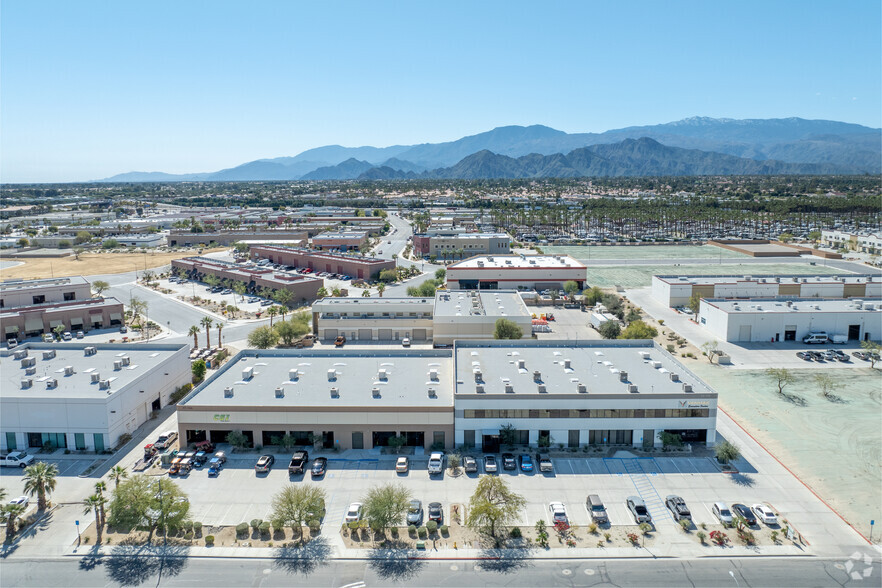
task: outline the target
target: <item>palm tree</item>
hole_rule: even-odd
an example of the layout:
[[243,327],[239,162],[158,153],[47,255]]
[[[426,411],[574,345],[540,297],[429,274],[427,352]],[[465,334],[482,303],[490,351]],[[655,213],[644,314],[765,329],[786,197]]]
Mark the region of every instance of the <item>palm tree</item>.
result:
[[24,469],[24,491],[31,496],[37,495],[38,499],[38,510],[43,511],[47,506],[46,493],[55,491],[57,481],[58,469],[56,465],[43,462],[38,462]]
[[383,294],[386,288],[386,287],[385,283],[381,282],[377,285],[377,287],[378,293],[380,297],[383,297]]
[[211,348],[210,341],[210,328],[214,325],[213,321],[210,317],[206,316],[199,322],[206,330],[206,334],[207,348]]
[[[99,480],[95,485],[95,489],[98,496],[105,498],[105,493],[107,490],[107,485],[105,481]],[[106,520],[106,515],[103,504],[102,505],[100,510],[101,518],[101,524],[103,525]]]
[[370,297],[371,295],[371,294],[369,289],[365,289],[362,294],[362,297]]
[[218,348],[222,347],[222,337],[221,339],[222,330],[225,325],[222,321],[218,321],[216,325],[218,333],[217,332],[218,340]]
[[110,470],[109,475],[110,479],[115,482],[115,488],[117,488],[122,480],[128,477],[127,469],[122,466],[115,466]]
[[277,315],[278,311],[276,306],[272,306],[267,310],[267,314],[270,318],[270,327],[272,327],[273,323],[273,317]]
[[557,290],[552,290],[550,294],[550,299],[551,297],[553,307],[556,307],[556,302],[558,298],[559,300],[559,294]]
[[2,506],[2,512],[6,519],[6,542],[11,542],[14,537],[16,530],[16,520],[25,512],[26,508],[23,504],[6,504]]
[[198,335],[200,331],[199,326],[194,325],[189,328],[188,335],[192,336],[194,340],[194,349],[198,349]]
[[83,513],[88,514],[93,511],[94,513],[96,524],[96,535],[97,533],[96,543],[98,544],[102,543],[104,522],[103,519],[103,514],[104,506],[108,500],[102,494],[93,494],[83,501],[84,507]]

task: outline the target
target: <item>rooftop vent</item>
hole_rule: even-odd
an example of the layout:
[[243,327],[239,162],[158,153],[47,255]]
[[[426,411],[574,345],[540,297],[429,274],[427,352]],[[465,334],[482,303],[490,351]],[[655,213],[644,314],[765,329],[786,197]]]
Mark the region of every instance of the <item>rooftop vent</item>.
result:
[[336,381],[337,377],[335,369],[330,369],[327,371],[327,375],[328,381]]
[[482,380],[482,371],[477,368],[473,370],[475,382],[481,382]]
[[428,388],[428,397],[431,398],[437,398],[437,393],[435,388]]
[[485,393],[485,389],[483,385],[481,384],[477,384],[475,388],[475,392],[479,394],[481,394]]
[[538,393],[547,393],[547,390],[546,385],[542,384],[537,385]]
[[657,369],[661,367],[662,365],[663,364],[659,361],[651,361],[650,364],[653,368]]
[[629,394],[630,393],[638,393],[638,386],[634,384],[630,384],[628,387]]
[[375,387],[371,389],[373,399],[374,398],[380,398],[380,389],[376,387]]
[[33,385],[33,379],[31,378],[21,378],[21,389],[28,389],[32,387]]
[[587,393],[587,386],[584,384],[580,383],[578,384],[577,385],[577,392],[582,394]]
[[339,389],[336,387],[332,387],[330,390],[330,394],[331,398],[339,398]]
[[35,366],[36,360],[34,357],[25,357],[25,358],[21,360],[21,367],[24,368]]
[[25,369],[25,374],[28,375],[32,375],[36,374],[36,367],[30,367]]
[[676,373],[671,373],[670,376],[670,380],[674,382],[678,382],[679,380],[679,375]]
[[513,386],[509,383],[508,382],[505,386],[505,392],[508,393],[514,393],[514,391]]
[[249,380],[253,377],[254,373],[254,368],[251,366],[244,368],[242,372],[242,376],[243,380]]
[[107,379],[103,379],[105,380],[99,380],[99,389],[101,389],[106,390],[110,388],[111,384],[111,380]]
[[429,377],[431,381],[439,381],[439,377],[437,369],[434,368],[429,370]]
[[388,372],[384,367],[383,369],[379,369],[378,376],[379,380],[384,381],[388,380]]
[[42,358],[43,356],[43,360],[47,360],[52,359],[56,357],[56,350],[52,349],[54,350],[43,351]]
[[74,374],[74,370],[73,366],[65,366],[64,369],[64,374],[65,376],[69,376]]
[[628,372],[624,371],[620,371],[619,376],[620,382],[627,382],[628,380]]
[[569,359],[565,359],[564,362],[564,368],[567,369],[572,369],[571,362],[571,360]]
[[89,346],[84,348],[84,355],[87,356],[95,355],[97,352],[97,348],[93,346]]
[[275,390],[275,398],[284,398],[285,394],[284,389],[283,387],[276,387]]
[[123,356],[120,358],[122,362],[123,367],[124,366],[129,366],[131,362],[131,358],[128,356]]
[[228,386],[224,388],[224,398],[233,398],[234,394],[234,390],[232,386]]
[[686,393],[691,393],[693,392],[692,385],[684,382],[682,386],[683,392]]
[[100,380],[100,373],[98,372],[94,372],[90,374],[90,379],[91,383],[98,383]]
[[650,356],[650,353],[647,351],[640,351],[639,353],[642,359],[644,360],[648,360]]
[[299,376],[299,371],[295,368],[289,370],[289,380],[292,381],[297,381]]
[[46,385],[47,389],[52,389],[57,388],[58,384],[58,380],[54,378],[49,378],[51,379],[46,380]]
[[13,355],[14,359],[16,360],[20,360],[24,358],[28,357],[28,350],[26,349],[19,349],[21,350],[16,350]]
[[113,361],[113,368],[116,372],[122,369],[122,361],[118,359]]
[[541,372],[538,370],[534,370],[533,373],[533,381],[537,383],[541,382]]
[[518,359],[517,362],[517,367],[520,369],[525,369],[525,360],[523,359]]

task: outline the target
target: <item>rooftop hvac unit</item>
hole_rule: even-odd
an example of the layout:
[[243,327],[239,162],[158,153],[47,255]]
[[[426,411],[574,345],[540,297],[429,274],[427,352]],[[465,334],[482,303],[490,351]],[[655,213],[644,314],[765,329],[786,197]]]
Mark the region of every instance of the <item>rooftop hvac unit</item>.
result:
[[659,361],[651,361],[650,364],[653,368],[657,369],[661,367],[662,365],[663,364]]
[[128,356],[124,356],[120,358],[123,366],[129,366],[131,362],[131,358]]
[[670,380],[674,382],[678,382],[679,380],[679,375],[675,373],[671,373],[670,376]]
[[481,382],[482,380],[482,371],[477,368],[473,370],[475,382]]
[[25,357],[25,358],[21,360],[21,367],[25,368],[35,366],[36,360],[35,358],[31,357]]
[[33,385],[33,379],[31,378],[22,378],[21,381],[21,389],[27,389],[32,387]]
[[93,346],[89,346],[84,348],[84,355],[87,356],[95,355],[97,352],[97,348]]
[[433,368],[429,370],[429,377],[431,381],[438,381],[439,379],[438,370]]
[[582,394],[587,393],[587,386],[584,384],[580,383],[578,384],[577,385],[577,392]]
[[505,392],[508,393],[514,393],[514,391],[513,386],[509,383],[508,382],[505,386]]
[[285,394],[284,392],[284,388],[280,387],[276,387],[275,390],[275,398],[284,398]]
[[253,377],[254,373],[254,370],[252,366],[251,366],[244,368],[242,372],[242,376],[243,380],[249,380]]
[[775,281],[776,283],[780,283],[781,279],[780,277],[775,277]]
[[74,370],[73,366],[65,366],[64,369],[64,374],[65,376],[69,376],[74,374]]
[[332,387],[330,390],[330,394],[331,398],[339,398],[339,389],[336,387]]
[[745,275],[744,278],[745,281],[751,281],[752,277],[753,276],[747,275]]
[[648,360],[650,355],[651,354],[647,351],[640,351],[639,353],[642,359],[644,360]]
[[229,386],[224,388],[224,398],[233,398],[234,394],[234,388]]
[[485,393],[485,389],[483,385],[482,384],[478,384],[475,388],[476,393],[481,394]]
[[564,368],[567,369],[572,369],[571,362],[571,360],[569,359],[565,359],[564,362]]
[[35,375],[36,373],[36,367],[30,367],[25,369],[25,374],[28,375]]
[[541,382],[541,372],[538,370],[534,370],[533,373],[533,378],[534,382],[538,383]]
[[634,384],[632,384],[628,386],[628,389],[629,393],[638,393],[638,386]]
[[692,390],[692,385],[684,382],[682,386],[683,392],[686,393],[692,393],[693,389]]
[[517,367],[520,369],[525,369],[525,360],[523,359],[518,359],[517,362]]
[[289,372],[289,380],[293,381],[297,381],[299,374],[297,369],[296,368],[294,369],[290,369]]
[[336,379],[336,370],[334,369],[329,369],[327,372],[327,377],[328,381],[335,381]]
[[24,358],[28,357],[28,350],[26,349],[21,349],[14,352],[13,356],[15,360],[20,360]]
[[792,307],[793,303],[793,301],[791,300],[787,300],[786,302],[786,306],[788,307]]
[[875,308],[875,304],[873,303],[864,303],[863,305],[863,309],[868,310],[874,310]]
[[91,383],[98,383],[100,380],[100,373],[98,372],[94,372],[90,374],[90,379]]
[[54,378],[52,378],[46,381],[47,390],[48,389],[52,389],[57,388],[58,384],[58,380]]
[[111,384],[111,382],[108,378],[104,380],[99,380],[99,389],[105,390],[110,388]]
[[378,373],[378,376],[379,380],[384,381],[388,380],[388,371],[385,369],[380,369]]
[[542,384],[537,385],[538,393],[547,393],[547,390],[546,385]]
[[619,376],[620,382],[627,382],[628,380],[628,372],[624,371],[620,371]]
[[52,349],[54,350],[43,351],[42,358],[43,356],[43,360],[47,360],[52,359],[56,357],[56,350]]
[[432,388],[428,388],[428,397],[431,398],[437,398],[437,394],[436,389]]
[[373,399],[374,398],[380,398],[380,389],[375,387],[371,389]]

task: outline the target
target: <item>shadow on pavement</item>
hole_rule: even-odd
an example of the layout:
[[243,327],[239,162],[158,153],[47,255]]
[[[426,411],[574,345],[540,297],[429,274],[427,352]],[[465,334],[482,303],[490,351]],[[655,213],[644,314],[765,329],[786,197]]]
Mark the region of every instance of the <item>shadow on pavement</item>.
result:
[[369,557],[369,566],[380,578],[398,581],[406,581],[414,578],[421,572],[425,565],[425,561],[421,559],[415,559],[418,555],[417,551],[406,544],[401,542],[392,542],[389,547],[373,549]]
[[755,484],[755,480],[752,476],[741,473],[730,475],[731,481],[738,486],[747,487],[753,487]]
[[318,536],[302,546],[292,547],[280,547],[275,550],[273,566],[288,573],[297,573],[308,575],[312,573],[319,567],[327,566],[332,550],[326,538],[322,536]]
[[533,548],[524,546],[516,548],[491,548],[485,549],[478,555],[481,560],[476,563],[476,567],[483,571],[507,574],[515,573],[531,565],[529,557]]
[[[118,546],[113,549],[111,554],[103,557],[103,561],[99,562],[105,566],[109,580],[121,586],[138,586],[156,576],[158,586],[166,576],[176,576],[181,573],[186,566],[189,548],[185,546],[137,545],[139,546]],[[84,557],[79,564],[82,570],[85,566],[98,564],[90,562],[91,554]]]

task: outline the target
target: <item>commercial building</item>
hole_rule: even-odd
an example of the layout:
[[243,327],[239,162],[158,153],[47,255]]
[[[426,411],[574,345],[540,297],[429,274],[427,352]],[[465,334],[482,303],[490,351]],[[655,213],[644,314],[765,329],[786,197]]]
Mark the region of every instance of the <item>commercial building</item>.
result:
[[425,234],[413,236],[413,245],[414,253],[423,256],[435,255],[438,259],[464,258],[464,256],[483,255],[502,255],[510,253],[511,237],[504,233],[466,233],[462,229],[429,230]]
[[652,277],[652,295],[661,303],[674,307],[686,305],[694,294],[702,298],[769,298],[780,296],[810,298],[814,297],[825,298],[882,297],[882,273],[864,275],[850,274],[830,276],[732,275],[687,276],[665,275],[657,275]]
[[30,343],[0,353],[0,444],[3,450],[19,450],[51,444],[55,447],[77,450],[102,451],[116,446],[122,434],[131,434],[150,417],[151,412],[168,405],[170,393],[192,379],[187,344],[85,344],[75,343],[55,344]]
[[494,339],[496,321],[501,317],[513,322],[520,327],[524,337],[529,338],[532,334],[532,315],[519,293],[513,290],[477,291],[458,291],[438,291],[435,298],[433,328],[435,345],[453,345],[455,341]]
[[90,283],[83,277],[50,278],[27,280],[17,279],[0,282],[0,308],[19,307],[38,304],[75,301],[76,300],[88,300],[92,295]]
[[841,248],[873,254],[877,254],[882,253],[882,233],[859,233],[835,230],[823,230],[821,240],[827,247]]
[[340,334],[353,341],[399,341],[405,337],[417,342],[431,340],[433,336],[433,314],[435,306],[435,298],[327,298],[318,300],[312,305],[313,321],[313,331],[319,339],[332,341]]
[[453,443],[452,361],[450,352],[430,350],[354,351],[344,350],[243,350],[177,405],[179,434],[188,443],[209,439],[214,442],[223,442],[231,431],[241,431],[253,444],[274,445],[274,439],[290,433],[299,444],[307,445],[312,440],[324,448],[363,449],[387,445],[390,437],[404,435],[407,446],[451,448]]
[[515,443],[537,445],[543,438],[553,445],[562,444],[573,449],[585,445],[621,445],[650,447],[662,445],[658,435],[662,431],[680,434],[684,442],[714,444],[718,395],[658,345],[650,341],[596,341],[574,342],[540,341],[485,341],[481,342],[457,342],[455,349],[455,444],[471,446],[488,451],[497,451],[504,436],[511,436]]
[[314,248],[324,250],[337,249],[335,250],[346,251],[350,249],[358,249],[367,242],[367,233],[363,231],[341,231],[339,232],[329,232],[318,235],[312,238],[312,244]]
[[36,336],[51,332],[59,326],[73,332],[122,326],[124,314],[124,305],[117,299],[111,298],[92,298],[84,300],[65,302],[52,302],[16,307],[4,307],[0,312],[0,321],[3,331],[3,340],[14,338],[19,339]]
[[189,246],[215,244],[219,246],[229,246],[236,242],[250,240],[261,240],[271,242],[289,241],[293,240],[306,241],[310,235],[308,231],[300,230],[259,230],[255,229],[249,230],[236,229],[194,233],[186,230],[171,230],[167,238],[169,246],[176,246],[191,247]]
[[292,293],[291,302],[304,302],[317,298],[319,289],[323,286],[323,279],[278,273],[270,269],[256,266],[229,262],[212,258],[200,257],[190,257],[172,261],[171,266],[173,270],[182,270],[188,278],[198,281],[204,281],[206,276],[213,275],[221,279],[246,284],[246,293],[258,293],[261,289],[278,290],[286,290]]
[[540,291],[546,289],[561,289],[566,281],[575,281],[580,290],[584,288],[587,274],[587,267],[571,257],[563,255],[542,255],[528,256],[512,254],[504,255],[475,256],[449,265],[447,269],[447,284],[449,289],[534,289]]
[[802,298],[785,299],[777,298],[753,298],[749,300],[712,299],[702,299],[699,311],[699,323],[716,338],[728,342],[760,342],[799,341],[808,334],[814,332],[825,332],[829,335],[844,335],[849,341],[875,340],[882,337],[882,299],[876,298],[871,300]]
[[132,233],[106,237],[101,242],[106,245],[109,242],[115,241],[122,246],[136,247],[153,248],[165,245],[166,240],[164,235],[157,233],[153,233],[133,234]]
[[356,279],[375,279],[383,269],[395,269],[397,261],[337,253],[325,252],[303,249],[269,246],[256,246],[249,249],[253,259],[267,259],[274,263],[308,268],[320,272],[327,272],[351,276]]

